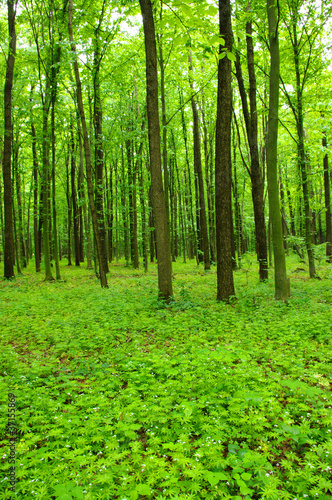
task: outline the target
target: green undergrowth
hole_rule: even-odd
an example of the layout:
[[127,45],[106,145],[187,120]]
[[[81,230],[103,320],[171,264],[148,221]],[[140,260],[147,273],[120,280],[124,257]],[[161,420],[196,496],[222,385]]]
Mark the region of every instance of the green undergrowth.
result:
[[[287,304],[273,301],[273,270],[268,283],[257,283],[257,265],[252,256],[244,256],[241,269],[235,271],[236,299],[229,305],[216,302],[216,271],[205,272],[193,263],[173,264],[175,300],[167,306],[156,300],[156,264],[151,264],[148,274],[112,263],[108,290],[101,289],[95,276],[90,270],[61,267],[62,281],[47,283],[30,268],[11,282],[0,281],[1,377],[1,457],[0,499],[72,500],[225,499],[325,499],[332,495],[332,413],[331,382],[332,268],[322,260],[316,263],[320,279],[309,280],[306,266],[294,256],[288,258],[288,271],[291,278],[291,298]],[[9,459],[7,417],[8,393],[14,393],[16,401],[16,496],[9,489]]]

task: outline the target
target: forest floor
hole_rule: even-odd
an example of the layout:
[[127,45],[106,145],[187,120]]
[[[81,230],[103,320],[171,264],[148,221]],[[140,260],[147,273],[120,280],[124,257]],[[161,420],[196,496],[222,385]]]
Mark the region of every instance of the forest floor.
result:
[[[95,275],[83,266],[77,269],[61,264],[62,282],[43,282],[43,274],[35,275],[32,265],[11,282],[0,281],[0,332],[1,456],[0,499],[70,500],[205,499],[324,499],[332,496],[332,335],[332,267],[321,258],[316,262],[320,280],[309,280],[306,266],[294,255],[287,258],[288,274],[291,279],[291,298],[287,304],[274,301],[273,269],[268,283],[259,283],[255,256],[244,256],[241,269],[235,271],[236,300],[230,305],[216,302],[216,269],[206,273],[193,262],[173,265],[175,301],[166,307],[157,301],[156,264],[151,264],[148,274],[124,267],[123,263],[110,265],[109,289],[101,289]],[[9,429],[13,431],[12,449],[16,454],[16,495],[10,490]],[[8,402],[15,400],[14,417],[18,434],[7,427]]]

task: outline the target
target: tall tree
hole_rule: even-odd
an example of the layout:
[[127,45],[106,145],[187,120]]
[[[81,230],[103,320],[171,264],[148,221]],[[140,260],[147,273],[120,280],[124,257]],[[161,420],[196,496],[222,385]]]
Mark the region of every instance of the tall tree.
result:
[[277,163],[278,123],[279,95],[279,51],[277,6],[274,0],[267,0],[268,25],[269,33],[270,55],[270,74],[269,81],[270,85],[268,127],[266,156],[270,219],[272,226],[273,250],[274,251],[275,295],[276,300],[288,300],[288,286],[287,282],[285,254],[283,240],[281,215],[280,210]]
[[[195,182],[198,192],[198,198],[199,202],[198,204],[199,218],[198,216],[199,224],[199,243],[200,249],[203,253],[204,267],[206,271],[210,269],[209,245],[208,238],[207,220],[204,193],[204,185],[202,168],[201,157],[201,146],[200,133],[199,118],[196,100],[195,97],[191,97],[191,101],[193,116],[193,127],[194,149],[194,166],[195,178],[198,180]],[[192,56],[190,52],[189,57],[189,71],[192,76],[193,73]],[[194,87],[193,78],[191,75],[190,79],[190,85],[193,92],[194,92]]]
[[[259,264],[259,276],[261,281],[268,279],[267,247],[264,208],[264,182],[259,160],[257,103],[256,92],[256,79],[254,61],[254,55],[252,27],[251,19],[246,22],[246,33],[247,61],[249,80],[249,99],[250,113],[248,107],[247,96],[243,79],[239,54],[237,54],[236,67],[236,73],[241,97],[243,113],[245,121],[246,130],[250,152],[250,175],[252,186],[252,196],[254,211],[256,243],[257,253]],[[250,11],[249,3],[246,11]]]
[[[328,153],[326,152],[324,156],[323,164],[324,168],[324,184],[325,204],[326,214],[325,212],[326,222],[326,252],[327,262],[332,262],[332,239],[331,222],[330,187],[329,163],[328,158]],[[327,142],[326,133],[324,130],[322,141],[322,145],[325,151],[327,150]]]
[[158,83],[156,42],[154,21],[151,0],[140,0],[140,5],[143,19],[143,23],[145,43],[146,65],[147,105],[148,127],[151,179],[151,186],[152,202],[156,234],[157,255],[158,263],[158,280],[159,296],[166,301],[169,301],[173,294],[172,285],[172,269],[165,198],[163,188],[161,162],[160,131],[158,104]]
[[8,18],[9,47],[6,65],[6,72],[4,92],[4,143],[3,166],[4,207],[4,277],[7,279],[14,277],[14,244],[13,221],[11,161],[12,147],[12,95],[14,68],[16,53],[16,39],[15,21],[17,5],[18,1],[7,0]]
[[99,232],[98,219],[94,198],[94,194],[92,176],[92,170],[91,153],[88,132],[83,103],[82,88],[78,65],[76,51],[76,47],[74,41],[72,25],[73,1],[69,0],[68,11],[68,29],[73,57],[73,64],[76,84],[78,107],[83,135],[83,142],[86,166],[86,173],[88,189],[88,194],[90,207],[97,250],[99,265],[100,283],[103,288],[108,287],[106,274],[102,259],[102,252],[101,241]]
[[217,109],[216,136],[215,161],[215,196],[216,220],[217,277],[217,300],[229,301],[230,297],[235,295],[233,276],[232,249],[232,217],[230,165],[231,161],[231,130],[232,108],[231,67],[231,62],[227,54],[232,52],[233,39],[231,23],[231,11],[230,0],[219,0],[219,16],[220,34],[225,40],[225,50],[220,46],[219,52],[221,58],[218,65],[218,86]]

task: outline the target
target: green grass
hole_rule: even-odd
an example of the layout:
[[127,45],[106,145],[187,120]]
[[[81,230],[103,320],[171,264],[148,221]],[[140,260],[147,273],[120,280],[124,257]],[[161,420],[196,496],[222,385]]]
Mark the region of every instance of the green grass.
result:
[[108,290],[102,290],[91,271],[61,266],[62,282],[47,283],[31,267],[11,282],[0,281],[0,311],[1,431],[2,435],[0,499],[14,498],[8,481],[10,471],[7,420],[8,393],[15,394],[17,435],[16,450],[16,498],[46,500],[95,499],[111,500],[162,499],[325,499],[332,495],[332,405],[331,390],[332,266],[325,264],[323,258],[316,263],[321,280],[309,280],[306,266],[294,256],[288,257],[288,273],[291,278],[291,300],[286,304],[273,301],[273,277],[266,283],[258,283],[257,265],[252,256],[243,258],[243,268],[235,272],[237,300],[229,306],[216,302],[216,268],[207,273],[193,263],[173,264],[175,301],[166,307],[157,301],[156,265],[150,265],[149,274],[112,264]]

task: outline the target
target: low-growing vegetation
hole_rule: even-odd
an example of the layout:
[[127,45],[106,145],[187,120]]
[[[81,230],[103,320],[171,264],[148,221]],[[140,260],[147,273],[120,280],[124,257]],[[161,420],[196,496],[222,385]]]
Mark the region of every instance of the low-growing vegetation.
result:
[[152,264],[147,274],[112,263],[108,289],[101,289],[91,271],[62,266],[63,282],[46,282],[30,268],[11,282],[0,281],[1,315],[1,411],[6,417],[9,393],[15,394],[17,435],[16,448],[16,497],[9,485],[8,434],[6,418],[1,418],[3,476],[0,481],[0,497],[4,499],[72,500],[225,499],[326,499],[332,494],[332,411],[331,384],[332,266],[317,260],[318,280],[309,280],[305,265],[295,256],[289,257],[287,263],[291,280],[291,298],[288,303],[274,302],[274,279],[258,284],[255,258],[245,256],[235,278],[237,298],[229,306],[215,301],[216,279],[215,268],[206,273],[192,263],[173,265],[175,300],[166,306],[156,300],[156,266]]

